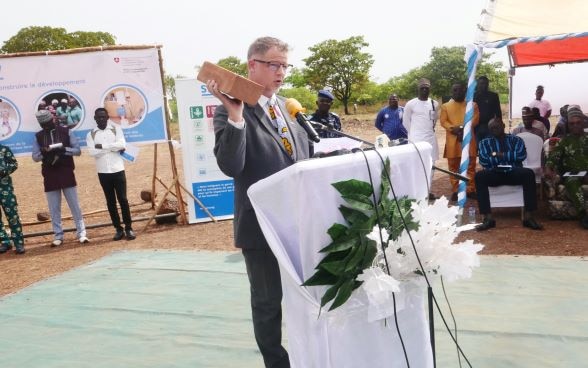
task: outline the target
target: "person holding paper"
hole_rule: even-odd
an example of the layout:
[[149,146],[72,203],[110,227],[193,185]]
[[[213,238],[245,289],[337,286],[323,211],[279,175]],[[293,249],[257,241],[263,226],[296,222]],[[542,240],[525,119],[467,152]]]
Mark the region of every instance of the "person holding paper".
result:
[[255,337],[266,367],[290,367],[288,353],[281,344],[281,327],[282,313],[281,308],[282,290],[278,263],[261,230],[247,193],[249,186],[291,165],[296,161],[308,158],[310,148],[306,132],[291,119],[285,105],[285,99],[275,95],[283,84],[286,73],[291,66],[288,62],[288,45],[281,40],[271,37],[262,37],[254,41],[249,48],[247,58],[248,75],[249,79],[263,86],[263,91],[256,104],[251,105],[229,97],[219,90],[219,81],[207,80],[207,89],[223,103],[216,108],[213,120],[215,133],[214,153],[221,171],[234,179],[235,206],[234,227],[235,245],[242,250],[250,283],[252,316]]
[[567,112],[568,124],[568,134],[560,140],[550,153],[546,163],[546,171],[545,175],[547,179],[551,179],[556,184],[562,181],[565,187],[566,196],[569,198],[577,212],[582,227],[588,230],[588,215],[586,211],[585,204],[586,199],[583,192],[582,185],[588,184],[588,136],[583,128],[585,116],[578,105],[570,105]]
[[523,167],[522,163],[526,157],[526,152],[524,141],[519,137],[504,132],[505,126],[501,119],[495,118],[488,123],[490,135],[479,143],[479,162],[483,166],[483,170],[477,172],[475,176],[475,182],[478,201],[479,211],[483,216],[483,222],[475,227],[477,231],[484,231],[495,227],[497,222],[492,218],[488,187],[504,185],[523,185],[524,215],[523,226],[535,230],[542,230],[543,226],[534,219],[533,213],[537,208],[535,175],[532,169]]
[[77,193],[77,185],[74,173],[75,166],[73,156],[79,156],[81,152],[78,140],[71,130],[66,127],[55,125],[52,113],[47,110],[40,110],[35,113],[36,118],[42,129],[35,134],[32,151],[32,157],[34,162],[42,162],[41,166],[45,193],[51,218],[54,237],[50,247],[62,246],[64,235],[61,214],[61,205],[62,191],[71,212],[77,231],[77,237],[80,243],[84,244],[89,242]]
[[[108,114],[106,108],[96,108],[94,117],[97,127],[88,132],[86,139],[89,154],[95,158],[98,175],[106,200],[109,213],[112,223],[116,230],[113,240],[118,241],[124,237],[128,240],[134,240],[136,235],[132,228],[132,221],[129,204],[127,198],[127,192],[126,179],[124,167],[124,161],[121,155],[125,150],[126,144],[123,132],[120,126],[109,120]],[[117,198],[121,209],[124,231],[123,229],[117,207]]]

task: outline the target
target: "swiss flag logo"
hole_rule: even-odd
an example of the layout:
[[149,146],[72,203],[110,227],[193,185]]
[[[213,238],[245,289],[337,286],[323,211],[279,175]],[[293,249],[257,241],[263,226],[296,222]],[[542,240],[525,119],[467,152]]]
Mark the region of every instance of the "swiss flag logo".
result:
[[114,60],[115,63],[119,63],[120,60],[119,57],[115,57]]

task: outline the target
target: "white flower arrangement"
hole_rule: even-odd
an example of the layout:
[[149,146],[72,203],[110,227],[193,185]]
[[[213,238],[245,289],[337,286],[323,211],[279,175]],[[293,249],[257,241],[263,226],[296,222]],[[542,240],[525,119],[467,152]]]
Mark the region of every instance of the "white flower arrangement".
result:
[[347,224],[335,223],[327,231],[332,241],[319,251],[325,255],[315,268],[316,272],[303,282],[302,286],[329,286],[321,298],[321,309],[329,304],[329,312],[343,305],[350,297],[357,296],[356,289],[364,291],[371,306],[387,304],[392,298],[392,293],[411,288],[412,282],[422,280],[423,275],[440,275],[449,281],[471,277],[472,269],[479,266],[478,252],[484,247],[469,240],[457,244],[453,243],[461,231],[473,229],[473,225],[456,226],[458,208],[448,206],[447,198],[442,197],[431,205],[426,201],[418,201],[405,197],[392,199],[388,176],[390,164],[386,159],[381,177],[379,198],[375,198],[375,188],[369,183],[352,179],[331,184],[346,202],[338,208]]
[[[391,297],[391,293],[400,291],[400,282],[422,277],[422,271],[412,245],[411,238],[414,243],[424,271],[429,275],[443,276],[444,280],[451,281],[470,278],[474,267],[479,267],[480,263],[478,252],[483,249],[483,245],[474,243],[472,239],[453,244],[460,232],[472,229],[474,225],[457,226],[457,219],[458,209],[454,206],[448,206],[448,200],[443,196],[431,204],[426,201],[413,202],[411,206],[413,221],[419,225],[417,230],[413,230],[408,233],[405,228],[396,240],[390,240],[387,229],[382,229],[380,238],[380,228],[376,225],[367,237],[376,242],[378,251],[371,267],[364,269],[363,273],[358,276],[358,280],[363,282],[360,288],[365,291],[370,302],[378,304],[384,299]],[[382,241],[386,244],[384,257]]]

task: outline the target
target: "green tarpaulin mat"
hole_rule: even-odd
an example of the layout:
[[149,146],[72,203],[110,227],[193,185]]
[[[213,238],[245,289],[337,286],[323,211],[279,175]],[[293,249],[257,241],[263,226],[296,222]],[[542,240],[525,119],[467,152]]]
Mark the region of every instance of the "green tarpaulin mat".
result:
[[[263,367],[252,332],[249,302],[249,288],[243,260],[239,252],[129,251],[115,253],[97,261],[35,284],[14,294],[0,298],[0,368],[147,367]],[[445,285],[458,325],[458,341],[473,367],[588,367],[588,265],[585,259],[574,257],[532,257],[482,256],[481,268],[474,270],[474,278]],[[456,350],[444,329],[440,316],[435,314],[437,367],[459,367]],[[439,282],[433,287],[448,323],[452,324]],[[462,367],[468,366],[462,358]]]

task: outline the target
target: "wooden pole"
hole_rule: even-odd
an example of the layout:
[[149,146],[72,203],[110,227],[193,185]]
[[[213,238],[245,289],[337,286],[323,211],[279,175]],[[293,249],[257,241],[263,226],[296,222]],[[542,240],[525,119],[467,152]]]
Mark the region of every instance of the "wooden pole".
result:
[[[177,189],[176,183],[178,182],[178,177],[176,177],[172,182],[172,183],[168,189],[164,194],[156,208],[153,214],[149,219],[145,225],[142,231],[145,231],[151,222],[155,217],[165,201],[166,198],[169,193],[175,185]],[[184,215],[185,218],[185,212],[183,215]]]
[[[50,219],[46,220],[42,220],[26,222],[21,222],[21,225],[24,226],[37,225],[47,223],[51,221]],[[82,213],[82,217],[86,217],[92,215],[97,214],[108,211],[108,209],[101,209],[97,210],[93,210],[88,212]],[[62,220],[68,220],[73,218],[73,216],[72,215],[62,216]],[[143,203],[141,203],[129,204],[129,207],[134,207],[139,206],[145,203],[144,201]]]
[[151,195],[151,199],[152,209],[155,208],[155,184],[157,176],[157,165],[158,147],[157,143],[154,143],[154,147],[153,174],[152,178]]
[[79,48],[60,50],[37,51],[35,52],[22,52],[7,54],[0,54],[0,58],[23,57],[34,56],[57,55],[61,55],[81,53],[102,51],[115,50],[135,50],[155,48],[159,49],[163,46],[159,45],[109,45],[105,46],[99,46]]
[[182,224],[187,224],[188,222],[185,212],[184,202],[183,201],[180,186],[178,185],[179,179],[176,163],[175,156],[175,152],[171,140],[170,124],[170,120],[169,112],[167,108],[168,103],[167,98],[165,87],[165,80],[164,73],[162,56],[160,47],[158,49],[158,53],[163,92],[164,100],[164,106],[166,122],[166,127],[168,142],[168,146],[170,154],[171,161],[172,175],[174,179],[173,185],[171,186],[175,186],[176,197],[178,200],[178,209],[180,213],[181,219]]

